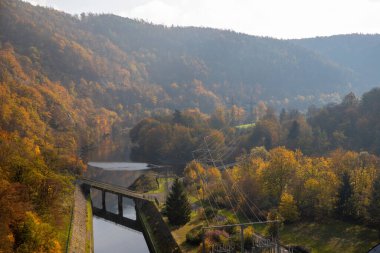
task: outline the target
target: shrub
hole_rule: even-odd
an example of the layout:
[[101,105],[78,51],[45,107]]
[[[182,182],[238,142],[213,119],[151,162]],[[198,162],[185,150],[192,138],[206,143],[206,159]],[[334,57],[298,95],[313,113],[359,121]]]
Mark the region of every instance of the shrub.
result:
[[229,239],[229,235],[226,231],[222,230],[211,230],[206,232],[206,238],[208,238],[212,241],[216,243],[227,243]]
[[186,235],[186,242],[192,245],[199,245],[202,241],[202,225],[199,225],[190,230]]
[[254,228],[251,226],[244,228],[244,244],[246,248],[252,248],[253,245],[252,238],[253,240]]
[[[238,227],[229,227],[225,228],[226,232],[230,234],[234,234],[238,232],[239,230],[240,232],[240,228]],[[235,224],[239,223],[237,219],[232,217],[228,217],[226,223],[225,221],[225,225],[228,225]]]
[[209,220],[214,218],[215,217],[215,213],[218,211],[216,210],[211,207],[206,207],[204,211],[205,215]]

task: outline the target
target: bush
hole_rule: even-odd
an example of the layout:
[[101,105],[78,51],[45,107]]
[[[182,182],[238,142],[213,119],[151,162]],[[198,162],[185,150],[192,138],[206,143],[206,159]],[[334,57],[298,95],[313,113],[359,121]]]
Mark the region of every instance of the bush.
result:
[[252,240],[253,238],[254,230],[253,226],[249,226],[244,229],[244,242],[245,248],[252,248],[253,244]]
[[186,235],[186,242],[192,245],[199,245],[202,241],[202,225],[199,225],[190,230]]
[[[225,228],[225,231],[230,234],[234,234],[239,232],[240,231],[240,227],[229,227]],[[225,221],[225,225],[239,224],[237,223],[239,223],[237,219],[232,217],[228,217],[226,223]]]
[[[211,250],[212,246],[219,243],[223,244],[227,244],[230,238],[229,234],[222,230],[210,230],[206,232],[205,237],[205,246],[206,252],[211,252]],[[202,247],[201,245],[198,249],[198,253],[202,253],[203,252]]]
[[229,235],[226,231],[222,230],[210,230],[206,232],[206,238],[207,238],[216,243],[222,243],[226,244],[228,241],[230,236]]
[[215,217],[215,213],[218,211],[216,210],[211,207],[206,207],[204,211],[205,215],[209,220],[214,218]]
[[280,221],[280,223],[276,223],[272,222],[268,223],[267,224],[264,231],[265,231],[265,235],[271,237],[277,237],[278,235],[278,231],[283,224],[282,223],[283,219],[277,210],[273,209],[268,213],[267,220],[270,221],[276,220]]

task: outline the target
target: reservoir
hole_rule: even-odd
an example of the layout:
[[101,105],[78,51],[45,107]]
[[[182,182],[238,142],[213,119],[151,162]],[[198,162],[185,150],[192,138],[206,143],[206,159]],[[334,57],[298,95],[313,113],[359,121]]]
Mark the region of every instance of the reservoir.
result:
[[94,252],[97,253],[113,252],[118,253],[123,253],[127,252],[134,253],[142,253],[149,252],[148,248],[146,244],[145,239],[141,232],[137,232],[133,230],[109,221],[103,219],[96,216],[93,217],[94,241]]
[[[147,244],[144,237],[143,233],[93,215],[94,253],[101,253],[111,252],[118,253],[148,253],[149,251]],[[109,183],[126,187],[130,186],[144,171],[149,170],[148,164],[138,163],[104,163],[90,162],[86,173],[86,177]],[[132,220],[136,220],[136,213],[134,203],[131,199],[123,197],[123,216]],[[117,214],[117,199],[116,195],[106,193],[106,203],[107,211]],[[94,207],[101,208],[100,192],[96,190],[91,190],[91,197]]]

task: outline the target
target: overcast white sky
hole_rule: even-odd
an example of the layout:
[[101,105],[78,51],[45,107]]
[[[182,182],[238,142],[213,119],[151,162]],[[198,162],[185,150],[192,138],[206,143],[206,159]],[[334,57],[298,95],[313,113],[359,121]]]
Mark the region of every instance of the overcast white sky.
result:
[[380,0],[26,0],[31,3],[50,7],[74,14],[85,12],[102,13],[111,13],[125,17],[142,19],[158,24],[188,26],[196,26],[228,29],[253,35],[269,36],[279,38],[298,38],[353,33],[380,33]]

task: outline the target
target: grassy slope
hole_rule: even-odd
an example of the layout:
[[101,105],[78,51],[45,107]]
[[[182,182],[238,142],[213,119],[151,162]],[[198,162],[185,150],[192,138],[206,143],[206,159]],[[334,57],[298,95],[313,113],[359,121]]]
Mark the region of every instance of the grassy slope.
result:
[[354,253],[366,252],[379,241],[377,238],[377,231],[369,229],[363,226],[346,223],[339,221],[332,221],[327,224],[311,223],[300,223],[298,224],[285,226],[281,234],[282,241],[288,244],[300,244],[312,249],[312,252],[356,252]]
[[236,126],[237,129],[244,129],[253,128],[255,125],[255,123],[248,123],[250,124],[245,124]]
[[[280,231],[281,240],[284,245],[301,245],[312,250],[313,253],[341,252],[354,253],[366,252],[373,246],[380,242],[380,241],[377,237],[377,232],[364,226],[357,225],[339,221],[330,221],[323,223],[305,222],[296,224],[286,225]],[[197,247],[186,244],[186,234],[194,227],[204,223],[193,210],[191,217],[191,221],[183,227],[177,228],[172,228],[172,232],[173,236],[184,252],[197,252]],[[160,180],[160,185],[159,190],[155,191],[155,193],[164,192],[164,180]],[[220,210],[219,213],[225,216],[231,216],[230,212],[225,210]],[[255,226],[255,230],[262,233],[265,226]],[[189,197],[190,202],[193,203],[197,202],[197,199],[193,197]]]
[[[312,253],[342,252],[349,253],[357,253],[366,252],[380,241],[377,237],[377,233],[375,229],[370,229],[364,226],[349,223],[345,222],[332,220],[324,223],[306,222],[299,223],[283,226],[280,232],[281,242],[285,245],[300,245],[312,250]],[[192,212],[191,221],[183,227],[172,230],[172,234],[184,252],[197,252],[197,247],[186,244],[186,233],[194,227],[203,223],[196,214],[195,212]],[[231,212],[226,210],[219,210],[218,214],[228,217],[233,216]],[[255,226],[254,229],[259,233],[263,234],[264,226]],[[191,202],[195,202],[195,198],[189,198]]]
[[[146,193],[150,194],[161,193],[165,193],[166,191],[166,179],[164,178],[158,178],[157,180],[159,185],[158,188],[158,189],[149,191]],[[174,183],[174,178],[169,178],[167,179],[169,184],[170,185],[173,181]]]
[[63,200],[64,201],[63,206],[64,217],[63,220],[61,227],[57,227],[57,231],[60,245],[61,245],[62,249],[66,250],[66,247],[68,247],[68,242],[70,242],[70,240],[72,233],[72,228],[71,224],[72,220],[72,210],[74,203],[74,194],[73,189],[71,193],[72,194],[67,195]]
[[86,253],[90,253],[92,252],[93,242],[93,223],[92,210],[91,199],[88,195],[87,197],[86,204],[87,213],[86,218],[86,232],[87,230],[86,237],[87,235],[86,242]]
[[[301,245],[311,250],[312,253],[342,252],[353,253],[357,253],[366,252],[380,241],[377,237],[377,232],[364,226],[352,224],[340,221],[329,221],[324,223],[304,222],[288,225],[286,225],[281,229],[280,234],[281,242],[286,245]],[[255,228],[258,232],[262,231],[265,227],[261,226]]]
[[177,228],[172,228],[172,234],[177,243],[180,247],[183,252],[189,252],[193,253],[197,252],[198,247],[191,245],[187,244],[186,241],[186,234],[193,228],[199,225],[204,223],[204,221],[200,220],[197,215],[196,212],[192,211],[191,216],[191,220],[185,225],[181,227]]
[[[284,226],[280,232],[281,240],[284,245],[301,245],[311,250],[312,253],[342,252],[349,253],[363,253],[368,252],[369,249],[380,242],[377,238],[377,232],[360,225],[355,225],[339,221],[332,221],[327,224],[311,223],[301,223]],[[196,226],[203,223],[201,221],[192,219],[192,221],[182,227],[172,231],[174,237],[184,252],[197,252],[197,248],[186,244],[186,233]],[[257,232],[263,231],[264,226],[258,227],[254,226]]]

